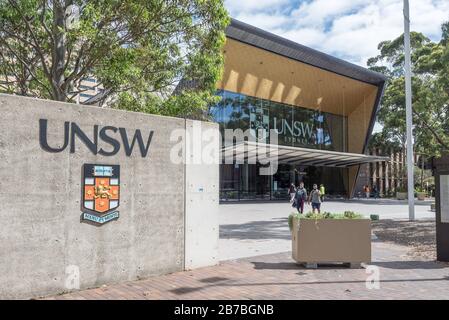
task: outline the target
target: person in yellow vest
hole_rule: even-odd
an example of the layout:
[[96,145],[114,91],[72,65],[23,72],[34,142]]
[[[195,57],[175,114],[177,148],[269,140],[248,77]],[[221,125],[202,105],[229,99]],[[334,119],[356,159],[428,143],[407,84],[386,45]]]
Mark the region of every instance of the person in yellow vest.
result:
[[324,200],[325,190],[325,188],[323,184],[320,184],[320,188],[319,191],[320,189],[321,198],[321,202],[325,201]]

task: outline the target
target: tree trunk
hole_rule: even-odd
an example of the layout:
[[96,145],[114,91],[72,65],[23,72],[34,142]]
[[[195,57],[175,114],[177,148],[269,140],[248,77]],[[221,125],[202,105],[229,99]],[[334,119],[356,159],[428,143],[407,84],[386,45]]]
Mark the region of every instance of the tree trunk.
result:
[[424,157],[425,156],[421,155],[421,181],[420,186],[422,191],[424,188]]
[[417,112],[413,110],[413,113],[417,116],[419,120],[430,132],[435,138],[438,144],[439,143],[444,149],[445,150],[449,150],[449,145],[446,144],[441,138],[438,134],[424,119],[424,117],[420,117],[420,116]]
[[53,0],[53,27],[54,41],[52,51],[52,65],[51,69],[52,77],[52,89],[53,95],[55,100],[62,101],[66,101],[67,97],[67,93],[62,90],[65,78],[64,76],[65,54],[65,13],[66,5],[64,0]]

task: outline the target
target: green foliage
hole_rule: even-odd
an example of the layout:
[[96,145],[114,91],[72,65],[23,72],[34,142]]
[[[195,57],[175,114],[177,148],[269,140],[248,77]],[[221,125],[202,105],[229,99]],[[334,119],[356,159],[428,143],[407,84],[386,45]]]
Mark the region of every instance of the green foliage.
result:
[[[129,0],[125,1],[109,0],[38,1],[34,0],[0,0],[0,92],[18,94],[61,101],[73,101],[77,94],[83,91],[79,86],[81,79],[94,76],[105,90],[99,103],[107,102],[115,108],[183,117],[203,117],[203,111],[214,98],[215,85],[221,76],[223,65],[222,47],[225,40],[224,29],[230,21],[222,0]],[[179,90],[175,96],[171,94],[180,80],[194,81],[195,87]],[[70,8],[74,12],[79,12],[79,16],[66,14]]]
[[288,223],[290,231],[294,230],[293,229],[293,221],[296,217],[296,219],[300,219],[300,216],[302,216],[298,213],[291,213],[288,217]]
[[[449,150],[449,80],[447,76],[449,69],[449,59],[448,36],[449,22],[442,25],[443,36],[439,43],[433,42],[422,34],[417,32],[411,32],[411,55],[413,74],[412,80],[414,133],[415,147],[415,152],[426,155],[426,159],[432,156],[438,156],[443,152]],[[405,130],[406,126],[405,119],[405,84],[403,68],[404,64],[404,36],[402,35],[391,41],[384,41],[379,44],[379,55],[368,60],[368,68],[383,73],[388,76],[388,83],[383,97],[378,115],[378,120],[384,129],[378,135],[374,144],[379,145],[385,144],[386,148],[398,146],[405,150],[406,135]]]
[[354,212],[352,211],[345,211],[343,215],[345,217],[343,218],[350,219],[358,219],[362,217],[362,215]]
[[350,211],[346,211],[343,213],[334,213],[326,212],[318,213],[310,212],[303,214],[296,213],[291,213],[288,218],[288,222],[290,230],[290,232],[293,228],[293,220],[296,219],[322,220],[323,219],[365,219],[363,215],[362,214]]
[[203,91],[185,90],[179,94],[170,96],[165,99],[159,97],[151,93],[143,92],[134,93],[128,92],[121,93],[113,106],[114,108],[119,109],[167,116],[184,117],[194,119],[203,119],[205,116],[204,109],[205,111],[210,104],[218,103],[219,97],[215,96],[213,92]]

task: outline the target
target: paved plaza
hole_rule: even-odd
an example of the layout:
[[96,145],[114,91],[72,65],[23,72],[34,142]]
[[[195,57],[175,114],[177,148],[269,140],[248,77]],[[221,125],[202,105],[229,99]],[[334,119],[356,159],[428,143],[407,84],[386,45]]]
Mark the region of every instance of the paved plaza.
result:
[[[354,210],[367,215],[375,213],[379,214],[383,220],[373,225],[373,230],[379,230],[379,237],[373,235],[372,250],[372,261],[369,265],[379,269],[351,269],[336,265],[321,266],[317,269],[307,269],[295,263],[291,257],[291,243],[286,216],[291,212],[288,203],[236,204],[220,206],[221,217],[220,243],[221,263],[216,266],[165,275],[142,280],[111,285],[51,297],[47,299],[447,299],[449,295],[449,264],[437,262],[425,255],[417,257],[409,239],[403,245],[389,241],[392,233],[415,234],[406,220],[407,216],[407,207],[405,203],[384,200],[380,201],[366,200],[345,202],[326,202],[325,210],[336,212],[347,210]],[[434,213],[429,210],[430,205],[426,203],[417,205],[416,210],[419,221],[414,226],[423,230],[422,238],[418,238],[419,242],[432,242],[434,237],[433,223]],[[373,286],[369,277],[374,275],[373,270],[379,277],[379,287]]]
[[219,266],[203,268],[185,272],[181,272],[137,281],[118,284],[52,297],[48,299],[212,299],[321,299],[329,300],[344,299],[447,299],[449,295],[449,265],[430,261],[411,259],[407,252],[407,247],[400,246],[373,241],[373,261],[370,265],[379,267],[379,288],[366,285],[368,278],[367,269],[353,269],[331,266],[324,266],[317,269],[306,269],[296,264],[291,258],[290,252],[266,255],[222,262]]
[[[291,250],[291,237],[287,222],[289,213],[296,211],[288,202],[274,202],[269,203],[244,203],[224,204],[219,206],[220,232],[219,248],[220,252],[220,260],[226,260],[287,251]],[[322,210],[336,213],[349,210],[361,213],[368,217],[372,214],[378,214],[381,219],[391,219],[400,220],[408,218],[408,206],[406,201],[402,201],[386,199],[362,199],[346,201],[325,201],[322,205]],[[434,219],[436,213],[429,210],[431,201],[416,201],[416,219]],[[310,206],[306,206],[305,211],[311,210]]]

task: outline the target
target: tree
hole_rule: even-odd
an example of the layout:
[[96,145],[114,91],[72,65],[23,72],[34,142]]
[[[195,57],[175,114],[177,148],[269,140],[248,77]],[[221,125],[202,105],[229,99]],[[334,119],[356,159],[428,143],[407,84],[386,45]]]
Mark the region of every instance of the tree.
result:
[[[413,111],[415,152],[429,157],[438,155],[449,150],[449,114],[448,110],[449,102],[449,82],[446,77],[449,66],[449,52],[446,40],[449,26],[449,22],[442,26],[443,37],[440,43],[433,42],[422,34],[415,32],[411,32],[411,55],[413,75],[412,79],[413,101]],[[400,143],[405,151],[406,134],[405,113],[405,83],[403,69],[404,62],[403,47],[403,34],[392,41],[383,41],[379,45],[380,54],[368,60],[368,66],[373,70],[383,73],[388,76],[388,81],[378,116],[378,120],[382,126],[382,135],[387,139]]]
[[[414,180],[420,182],[420,189],[424,189],[424,183],[427,178],[428,173],[423,166],[424,161],[433,156],[438,156],[445,152],[449,151],[449,81],[447,76],[449,69],[449,22],[442,25],[442,38],[439,43],[433,42],[422,34],[415,32],[411,32],[411,44],[413,108],[415,155],[417,155],[418,165],[415,169],[415,175],[417,179],[417,169],[420,169],[419,179]],[[368,60],[368,65],[370,69],[383,73],[388,76],[387,87],[383,96],[378,116],[378,120],[382,126],[382,132],[373,140],[372,144],[389,146],[393,143],[400,145],[405,158],[406,129],[405,116],[405,92],[404,67],[404,36],[402,35],[391,41],[384,41],[379,44],[379,55]],[[401,174],[403,182],[407,180],[405,169]]]
[[[0,90],[4,92],[48,99],[72,102],[78,93],[84,92],[78,85],[83,78],[94,76],[105,89],[99,100],[99,104],[109,101],[112,107],[179,116],[197,116],[202,114],[201,110],[214,98],[215,85],[221,75],[223,63],[222,47],[225,40],[224,30],[229,21],[228,15],[221,0],[25,0],[0,0]],[[195,81],[195,86],[181,90],[175,95],[171,94],[180,80]]]

